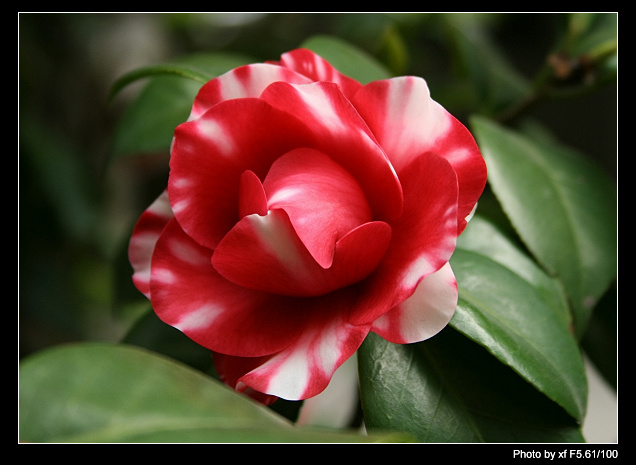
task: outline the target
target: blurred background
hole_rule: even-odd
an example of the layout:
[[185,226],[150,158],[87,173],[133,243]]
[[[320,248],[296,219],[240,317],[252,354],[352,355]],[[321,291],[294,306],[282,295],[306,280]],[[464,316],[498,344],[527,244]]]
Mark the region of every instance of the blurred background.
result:
[[[458,30],[469,40],[486,40],[520,80],[533,80],[562,34],[567,17],[563,14],[505,14],[253,13],[163,14],[141,13],[19,13],[18,18],[19,153],[18,158],[18,226],[19,358],[52,345],[79,340],[119,341],[147,304],[132,286],[126,255],[127,242],[136,218],[164,187],[168,176],[168,151],[112,157],[114,134],[125,110],[144,83],[134,83],[109,103],[106,98],[115,80],[126,72],[145,65],[174,60],[196,52],[234,52],[258,61],[275,60],[313,35],[333,35],[354,44],[379,60],[395,75],[414,74],[426,78],[433,97],[464,122],[479,105],[454,32]],[[561,141],[594,158],[613,178],[617,172],[617,90],[615,82],[589,94],[566,100],[543,101],[531,108],[530,114],[540,119]],[[590,409],[590,423],[599,426],[590,440],[611,441],[616,439],[615,394],[600,377],[593,378],[592,389],[601,406]]]

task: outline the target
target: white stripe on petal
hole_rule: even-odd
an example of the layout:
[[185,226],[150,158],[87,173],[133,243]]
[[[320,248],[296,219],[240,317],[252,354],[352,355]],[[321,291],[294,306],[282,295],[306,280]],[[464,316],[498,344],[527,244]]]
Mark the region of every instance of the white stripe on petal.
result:
[[311,110],[316,119],[326,128],[336,134],[341,132],[347,128],[331,103],[330,97],[323,88],[316,87],[317,92],[300,92],[299,94],[304,102]]
[[191,330],[196,330],[207,327],[211,324],[218,315],[222,313],[222,309],[212,304],[208,304],[192,311],[187,312],[181,320],[173,326],[184,332]]
[[358,396],[358,381],[357,358],[355,354],[335,372],[329,385],[323,392],[314,397],[305,400],[301,408],[296,424],[306,426],[310,425],[315,426],[335,427],[342,428],[347,427],[355,415]]
[[184,199],[177,202],[173,203],[172,207],[173,213],[177,214],[185,210],[188,206],[190,202],[191,201],[187,198]]
[[[284,397],[288,399],[297,399],[301,398],[307,388],[310,372],[305,350],[300,349],[291,353],[289,357],[279,366],[269,381],[267,392],[280,393],[284,393]],[[288,376],[293,373],[293,377]]]
[[152,269],[152,279],[160,282],[166,284],[170,284],[176,282],[176,278],[173,272],[166,268],[162,268],[156,267]]
[[208,139],[219,151],[224,156],[228,156],[233,153],[234,147],[230,136],[220,124],[209,118],[202,118],[197,121],[197,128],[200,135]]
[[465,219],[468,223],[471,220],[475,213],[477,208],[477,204],[476,202],[473,208],[469,214],[469,216],[468,214]]
[[439,270],[423,279],[412,296],[376,320],[373,325],[372,331],[392,342],[401,344],[418,342],[430,338],[439,332],[448,324],[454,313],[456,307],[458,295],[457,286],[453,271],[448,263]]
[[169,247],[170,251],[176,258],[189,265],[198,266],[209,264],[211,258],[203,255],[197,249],[186,243],[176,240],[169,241]]
[[249,215],[249,218],[255,229],[259,238],[267,251],[277,258],[280,262],[285,264],[290,269],[302,270],[303,266],[303,260],[299,255],[297,250],[289,239],[290,232],[286,228],[284,224],[279,221],[273,220],[269,216]]
[[287,187],[279,190],[270,195],[268,199],[268,204],[271,205],[283,202],[286,202],[292,199],[297,198],[305,192],[301,189],[296,187]]
[[420,283],[413,296],[401,304],[404,312],[402,328],[405,339],[413,342],[427,339],[436,334],[447,325],[455,311],[458,295],[454,273],[448,263],[438,271],[428,276]]
[[150,205],[146,211],[157,215],[167,220],[173,216],[168,197],[168,191],[164,190],[158,198]]

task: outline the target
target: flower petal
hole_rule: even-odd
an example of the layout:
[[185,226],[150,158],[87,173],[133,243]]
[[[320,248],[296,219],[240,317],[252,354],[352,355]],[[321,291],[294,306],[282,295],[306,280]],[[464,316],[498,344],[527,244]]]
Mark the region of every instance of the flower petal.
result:
[[264,178],[272,162],[278,157],[296,147],[308,145],[311,138],[303,124],[288,114],[280,111],[257,99],[236,99],[220,103],[196,120],[182,124],[176,129],[172,149],[168,187],[173,211],[183,229],[200,244],[213,250],[222,237],[229,231],[239,218],[238,194],[243,173],[247,170],[253,171],[260,179]]
[[268,209],[285,209],[298,236],[315,260],[324,268],[329,268],[332,264],[337,240],[353,229],[371,220],[370,209],[361,187],[352,176],[328,156],[314,149],[302,148],[287,153],[274,162],[263,184],[268,200]]
[[309,78],[286,68],[269,63],[258,63],[238,67],[206,83],[199,91],[194,101],[190,116],[189,121],[197,118],[218,103],[227,100],[239,98],[259,97],[262,91],[270,84],[277,81],[283,81],[301,84],[312,82]]
[[299,426],[320,426],[330,428],[346,428],[350,426],[358,411],[359,390],[358,373],[358,362],[355,352],[345,363],[337,369],[326,389],[316,396],[306,399],[301,406],[296,423]]
[[354,326],[345,321],[348,311],[355,298],[355,294],[346,290],[339,293],[333,293],[318,299],[308,299],[302,311],[312,316],[309,323],[299,338],[284,350],[268,359],[264,364],[248,373],[238,380],[238,390],[244,385],[257,391],[290,400],[298,400],[315,396],[326,388],[334,373],[359,347],[370,330],[368,325]]
[[264,405],[270,405],[278,399],[277,396],[265,394],[254,390],[243,383],[239,384],[239,379],[245,374],[257,368],[268,360],[270,357],[239,357],[213,352],[213,359],[216,371],[221,381],[232,388],[245,394]]
[[281,350],[297,337],[297,331],[302,331],[306,315],[297,311],[297,304],[283,297],[265,294],[240,287],[228,282],[216,272],[210,262],[211,251],[195,242],[184,233],[174,218],[168,223],[157,242],[152,260],[151,281],[151,300],[155,311],[161,320],[183,332],[199,344],[213,351],[239,356],[249,357],[267,355]]
[[268,209],[267,200],[267,196],[260,180],[256,174],[250,170],[246,170],[241,176],[239,192],[239,217],[242,218],[247,215],[256,214],[263,216],[267,214]]
[[326,82],[318,82],[306,85],[294,85],[278,82],[271,85],[262,93],[261,98],[274,106],[295,116],[305,124],[314,136],[315,143],[313,147],[327,154],[345,169],[354,175],[363,189],[371,207],[375,219],[388,220],[399,217],[402,211],[402,192],[399,180],[390,162],[357,112],[335,84]]
[[129,244],[128,251],[129,260],[133,268],[133,275],[132,280],[137,289],[149,298],[150,296],[150,271],[152,255],[157,241],[162,231],[166,225],[174,216],[170,207],[167,191],[164,191],[144,212],[138,220],[133,230]]
[[351,323],[360,324],[373,321],[392,308],[411,296],[422,279],[440,269],[450,258],[455,248],[457,233],[457,179],[454,171],[448,161],[429,152],[414,160],[407,169],[403,170],[401,178],[405,194],[405,209],[402,218],[392,223],[393,233],[390,246],[383,260],[374,273],[365,280],[363,295],[352,312]]
[[285,210],[276,209],[269,212],[266,216],[249,215],[241,219],[231,231],[227,234],[214,251],[212,263],[217,272],[229,281],[249,289],[275,294],[306,297],[319,296],[360,281],[370,274],[383,257],[390,241],[391,229],[386,223],[378,222],[366,223],[353,230],[336,242],[333,264],[326,270],[316,262],[298,237]]
[[430,338],[440,331],[448,324],[454,313],[457,303],[458,296],[457,285],[451,266],[447,263],[438,271],[425,277],[419,284],[413,295],[374,321],[371,331],[394,343],[403,344],[418,342]]
[[282,54],[280,63],[287,68],[295,71],[308,77],[314,81],[327,81],[335,83],[339,85],[344,95],[349,98],[355,94],[362,86],[359,82],[341,73],[322,57],[307,49],[298,49]]
[[353,97],[352,102],[365,120],[390,159],[399,175],[407,167],[413,159],[427,152],[432,152],[447,159],[456,171],[459,184],[459,232],[463,231],[466,224],[463,220],[470,214],[483,190],[486,182],[486,166],[476,143],[468,130],[439,104],[432,99],[425,81],[419,77],[407,76],[372,82],[366,85]]

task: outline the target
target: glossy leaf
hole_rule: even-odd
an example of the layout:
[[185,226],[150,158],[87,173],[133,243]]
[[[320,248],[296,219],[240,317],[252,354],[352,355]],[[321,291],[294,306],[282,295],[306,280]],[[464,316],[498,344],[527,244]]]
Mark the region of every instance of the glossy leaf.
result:
[[472,119],[473,129],[489,169],[489,183],[503,208],[522,240],[544,268],[562,281],[574,308],[574,320],[577,337],[583,333],[594,306],[616,276],[616,188],[603,171],[572,150],[554,141],[533,134],[531,138],[481,117]]
[[[486,220],[475,215],[458,242],[458,248],[450,261],[458,281],[459,303],[449,327],[426,342],[408,346],[395,346],[373,336],[367,338],[359,352],[361,363],[361,389],[366,421],[374,427],[404,429],[417,436],[420,441],[438,442],[581,441],[577,424],[585,415],[587,387],[583,363],[576,341],[570,332],[568,315],[560,285],[545,273],[525,254]],[[493,416],[487,415],[489,409],[497,413]]]
[[572,320],[568,305],[567,299],[562,286],[557,279],[546,274],[544,270],[526,253],[522,250],[520,245],[514,242],[513,238],[507,237],[494,223],[479,215],[479,209],[477,214],[471,219],[468,226],[464,232],[458,239],[457,248],[478,253],[507,268],[528,283],[555,312],[564,327],[571,327]]
[[377,428],[411,433],[421,442],[445,443],[492,442],[582,442],[583,438],[575,421],[494,357],[452,328],[447,326],[441,333],[422,343],[407,345],[395,345],[373,334],[369,335],[359,352],[361,398],[367,428],[371,433]]
[[548,305],[541,294],[528,282],[512,271],[481,254],[465,250],[457,250],[450,261],[457,278],[459,291],[459,303],[450,325],[474,341],[483,346],[503,363],[507,365],[543,393],[561,406],[576,419],[580,420],[584,417],[587,399],[587,387],[583,362],[576,340],[565,323],[561,314]]
[[296,427],[270,410],[230,390],[214,380],[171,360],[130,346],[91,343],[63,346],[43,351],[22,362],[20,369],[20,388],[19,397],[20,419],[19,437],[22,442],[300,442],[386,442],[412,440],[407,435],[391,435],[363,436],[356,433],[313,429]]

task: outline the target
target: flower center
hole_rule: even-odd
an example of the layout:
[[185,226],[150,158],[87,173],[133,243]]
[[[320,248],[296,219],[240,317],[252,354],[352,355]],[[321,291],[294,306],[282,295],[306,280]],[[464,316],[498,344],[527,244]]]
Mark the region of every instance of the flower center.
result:
[[354,177],[326,155],[313,149],[301,148],[285,154],[274,163],[262,184],[254,172],[245,172],[241,179],[239,207],[240,220],[221,242],[215,251],[212,262],[219,273],[234,283],[253,289],[298,296],[320,295],[354,283],[366,277],[377,266],[388,246],[391,230],[387,223],[372,221],[371,211],[363,192]]

